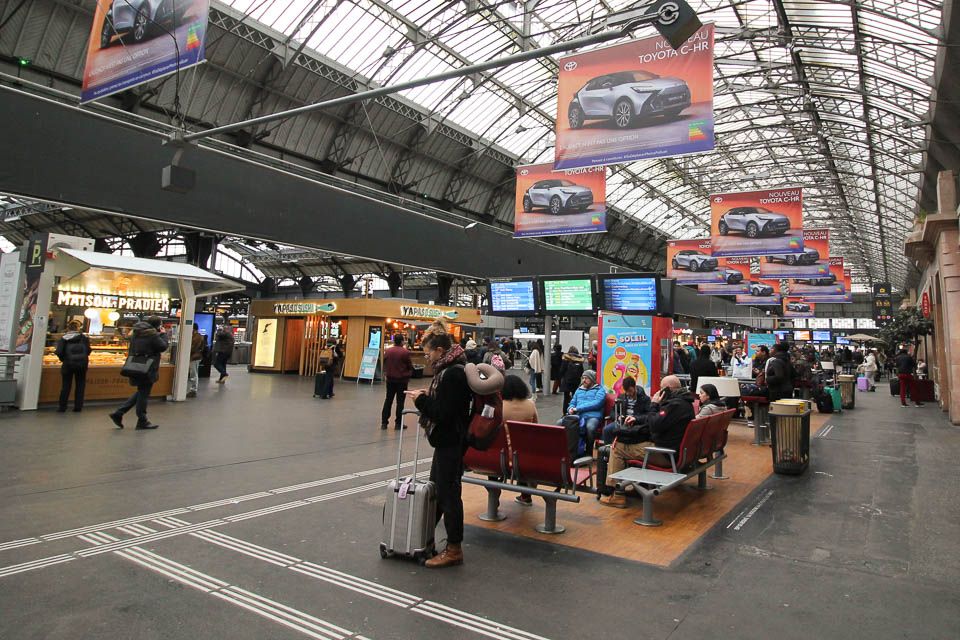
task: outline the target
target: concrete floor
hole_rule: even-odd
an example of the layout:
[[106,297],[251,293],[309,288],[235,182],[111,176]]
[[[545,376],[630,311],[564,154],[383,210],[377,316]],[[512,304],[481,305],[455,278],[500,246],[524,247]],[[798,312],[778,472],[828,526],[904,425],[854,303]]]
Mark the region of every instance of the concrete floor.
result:
[[[0,638],[467,638],[556,639],[574,634],[598,638],[953,638],[960,637],[960,501],[954,461],[960,458],[960,435],[934,406],[904,409],[886,393],[859,394],[857,410],[838,415],[812,444],[812,467],[803,477],[772,477],[669,571],[467,526],[464,567],[430,572],[408,562],[378,558],[384,482],[396,457],[397,432],[378,429],[382,388],[339,383],[334,400],[312,399],[312,380],[235,371],[224,387],[203,381],[197,401],[154,404],[149,415],[162,426],[156,432],[118,431],[106,420],[107,407],[90,406],[82,414],[4,413],[0,423]],[[555,396],[540,404],[543,419],[560,412]],[[724,468],[735,474],[735,459]]]

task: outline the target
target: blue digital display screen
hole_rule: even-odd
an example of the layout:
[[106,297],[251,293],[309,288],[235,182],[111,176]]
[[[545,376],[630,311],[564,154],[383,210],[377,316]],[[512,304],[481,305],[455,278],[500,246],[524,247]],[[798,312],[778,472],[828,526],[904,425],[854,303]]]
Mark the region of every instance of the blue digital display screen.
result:
[[207,343],[208,347],[212,347],[214,335],[214,314],[208,313],[196,313],[194,317],[194,323],[198,326],[200,334],[203,336]]
[[532,279],[527,280],[500,282],[490,282],[490,302],[492,314],[525,312],[533,315],[536,311],[534,292],[534,283]]
[[813,332],[813,340],[821,342],[827,342],[831,341],[831,331],[815,330]]
[[623,278],[604,278],[603,283],[603,309],[611,311],[636,312],[657,312],[657,279],[653,277],[625,277]]

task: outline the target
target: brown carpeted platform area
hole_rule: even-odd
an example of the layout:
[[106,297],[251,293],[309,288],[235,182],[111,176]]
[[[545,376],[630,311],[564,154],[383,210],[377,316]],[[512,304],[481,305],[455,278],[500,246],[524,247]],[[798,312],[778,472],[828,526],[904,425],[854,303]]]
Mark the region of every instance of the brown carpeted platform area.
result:
[[[716,480],[710,477],[714,470],[708,471],[708,490],[698,490],[696,477],[654,499],[654,515],[664,523],[659,527],[644,527],[633,523],[642,510],[639,495],[628,493],[628,506],[625,510],[601,506],[593,494],[583,493],[579,504],[558,502],[557,521],[566,527],[564,534],[539,534],[533,527],[543,521],[543,501],[535,497],[532,508],[514,502],[514,492],[503,492],[500,512],[508,518],[500,522],[484,522],[476,517],[486,510],[487,491],[480,486],[463,484],[463,495],[466,524],[663,567],[671,566],[704,535],[728,515],[733,519],[735,508],[772,474],[772,459],[770,446],[753,446],[753,429],[735,421],[730,426],[723,470],[728,479]],[[814,412],[811,416],[811,437],[825,425],[831,416]]]

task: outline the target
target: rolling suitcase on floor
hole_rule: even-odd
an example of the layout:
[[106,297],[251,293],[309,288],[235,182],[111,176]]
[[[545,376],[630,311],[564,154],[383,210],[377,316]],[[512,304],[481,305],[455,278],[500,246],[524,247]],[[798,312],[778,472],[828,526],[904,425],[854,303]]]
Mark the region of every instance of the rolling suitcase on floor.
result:
[[329,397],[332,392],[332,387],[333,377],[330,371],[320,371],[315,374],[315,380],[313,396],[322,398]]
[[597,499],[607,494],[608,488],[611,493],[613,489],[606,487],[606,479],[608,466],[612,445],[604,445],[597,448],[597,466],[596,475]]
[[900,382],[898,377],[892,377],[889,382],[890,394],[893,396],[899,396],[900,390]]
[[910,390],[910,397],[915,403],[930,402],[935,402],[935,394],[934,381],[927,379],[913,379]]
[[[383,513],[383,538],[379,546],[381,558],[385,558],[396,555],[416,559],[421,564],[434,555],[437,500],[436,488],[434,482],[417,480],[417,461],[419,454],[420,429],[418,425],[412,475],[404,478],[400,477],[403,429],[399,430],[398,455],[396,475],[388,484],[386,501]],[[403,414],[420,415],[416,410],[405,410]]]
[[833,405],[834,412],[842,412],[842,399],[841,394],[839,388],[833,387],[825,387],[824,391],[831,397]]
[[862,376],[857,378],[857,391],[868,391],[870,387],[869,379],[865,376]]

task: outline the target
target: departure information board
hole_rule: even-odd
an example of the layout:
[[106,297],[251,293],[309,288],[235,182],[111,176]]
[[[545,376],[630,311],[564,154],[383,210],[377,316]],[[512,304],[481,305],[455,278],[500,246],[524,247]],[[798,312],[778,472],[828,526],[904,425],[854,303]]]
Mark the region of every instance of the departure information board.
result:
[[544,310],[548,313],[561,311],[566,312],[574,312],[579,311],[592,313],[594,309],[593,296],[593,283],[591,278],[573,278],[569,279],[543,280],[544,304]]
[[645,312],[652,313],[657,311],[657,277],[609,277],[603,279],[601,284],[603,300],[602,308],[605,310],[623,312]]
[[490,302],[492,314],[518,314],[535,315],[536,311],[534,282],[532,278],[527,280],[504,281],[499,282],[495,281],[490,282]]

